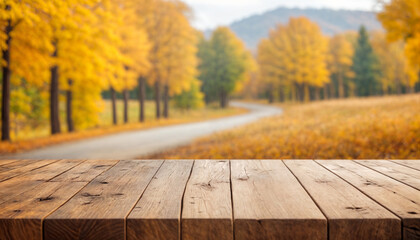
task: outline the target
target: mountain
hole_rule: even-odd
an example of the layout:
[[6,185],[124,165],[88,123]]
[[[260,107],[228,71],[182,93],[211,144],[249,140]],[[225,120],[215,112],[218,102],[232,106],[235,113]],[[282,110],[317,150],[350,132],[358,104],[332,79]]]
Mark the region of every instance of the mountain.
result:
[[368,30],[377,30],[382,29],[381,24],[377,21],[375,12],[351,10],[314,9],[289,8],[281,7],[274,10],[263,13],[258,15],[254,15],[232,23],[230,26],[233,31],[241,38],[250,49],[255,50],[260,39],[267,37],[270,29],[274,28],[278,23],[286,24],[290,17],[295,17],[304,16],[317,23],[321,28],[323,33],[330,36],[342,32],[352,30],[357,31],[362,24],[366,26]]

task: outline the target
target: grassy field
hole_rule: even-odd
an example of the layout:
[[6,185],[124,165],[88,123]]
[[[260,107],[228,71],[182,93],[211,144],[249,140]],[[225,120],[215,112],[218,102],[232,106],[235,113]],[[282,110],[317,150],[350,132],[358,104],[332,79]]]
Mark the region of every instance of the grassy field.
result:
[[190,145],[153,156],[153,158],[196,159],[221,159],[225,158],[234,159],[384,159],[420,159],[420,94],[415,95],[380,97],[376,98],[337,100],[310,103],[299,105],[281,105],[285,111],[282,116],[268,118],[238,129],[227,131],[201,139]]
[[[104,110],[100,115],[100,126],[93,128],[79,131],[72,133],[65,133],[53,136],[49,136],[49,127],[48,123],[37,129],[29,131],[21,131],[17,136],[13,142],[4,142],[0,143],[0,154],[12,153],[37,148],[68,141],[76,140],[124,131],[136,130],[154,127],[198,121],[245,113],[246,109],[234,108],[221,109],[211,105],[202,109],[192,110],[182,110],[174,108],[170,108],[169,119],[162,119],[156,120],[155,115],[155,107],[153,101],[147,101],[145,111],[145,123],[138,123],[139,115],[139,106],[138,102],[133,100],[129,104],[129,124],[123,124],[123,101],[117,101],[118,126],[112,125],[112,110],[110,101],[105,102]],[[64,112],[62,115],[62,128],[65,132]]]

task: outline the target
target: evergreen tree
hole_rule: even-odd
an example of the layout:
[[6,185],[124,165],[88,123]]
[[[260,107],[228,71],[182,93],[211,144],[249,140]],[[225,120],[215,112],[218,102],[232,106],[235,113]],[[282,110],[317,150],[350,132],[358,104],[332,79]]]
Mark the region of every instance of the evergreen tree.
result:
[[369,37],[365,27],[361,26],[358,37],[357,42],[355,49],[355,53],[353,59],[353,70],[355,74],[354,80],[356,87],[356,94],[359,96],[368,96],[378,94],[380,89],[379,80],[380,73],[379,70],[379,65],[377,57],[374,53],[373,49],[369,41]]

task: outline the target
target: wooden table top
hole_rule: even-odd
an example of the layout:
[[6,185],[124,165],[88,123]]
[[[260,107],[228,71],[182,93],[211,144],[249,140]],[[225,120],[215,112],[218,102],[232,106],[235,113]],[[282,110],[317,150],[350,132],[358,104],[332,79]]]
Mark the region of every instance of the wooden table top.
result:
[[385,239],[420,239],[420,160],[213,160],[123,160],[119,161],[101,160],[0,160],[0,239],[185,239],[237,239]]

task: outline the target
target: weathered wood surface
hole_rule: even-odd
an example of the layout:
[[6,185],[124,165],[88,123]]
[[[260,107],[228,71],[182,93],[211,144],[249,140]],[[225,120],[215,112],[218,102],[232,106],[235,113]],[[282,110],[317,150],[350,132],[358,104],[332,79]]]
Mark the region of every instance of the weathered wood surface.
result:
[[82,163],[82,160],[61,160],[53,163],[25,173],[2,182],[0,182],[0,203],[1,203],[17,195],[33,188],[61,174]]
[[364,166],[352,161],[340,160],[335,160],[333,161],[317,161],[321,164],[354,186],[374,200],[395,214],[402,219],[402,232],[405,239],[420,239],[420,192],[416,189]]
[[95,160],[42,160],[38,161],[18,160],[0,160],[0,239],[198,239],[370,239],[420,239],[420,193],[419,189],[420,173],[420,161],[404,160],[315,160],[220,160],[216,161],[198,160],[125,160],[117,161]]
[[384,160],[358,160],[355,161],[363,165],[383,174],[408,185],[420,190],[420,171],[414,169],[409,167],[392,162]]
[[42,167],[53,163],[57,161],[55,160],[43,160],[39,161],[27,160],[23,160],[15,162],[8,164],[1,169],[0,170],[0,182],[4,181],[6,180],[20,175],[37,169]]
[[329,235],[331,239],[352,239],[356,240],[365,238],[372,239],[397,239],[401,234],[401,223],[400,219],[358,190],[337,176],[315,162],[311,160],[288,160],[284,162],[297,178],[329,220]]
[[166,161],[161,167],[156,175],[152,180],[143,195],[130,214],[127,219],[127,239],[132,240],[136,239],[153,240],[164,239],[168,240],[175,239],[179,239],[180,231],[180,221],[182,202],[185,187],[190,175],[194,161],[190,160],[173,160],[171,161]]
[[392,160],[392,162],[402,165],[410,167],[414,169],[420,170],[420,160]]
[[234,207],[235,231],[235,239],[326,239],[327,235],[327,221],[321,212],[304,189],[286,167],[282,161],[272,160],[232,160],[231,165],[232,173],[231,177],[232,183],[232,192]]
[[163,162],[159,160],[151,161],[121,161],[108,171],[96,178],[65,204],[45,219],[44,224],[44,233],[45,239],[123,239],[125,234],[125,219],[137,202],[150,181]]
[[213,160],[196,160],[191,176],[187,184],[183,203],[182,222],[182,239],[188,240],[201,239],[233,239],[232,205],[231,200],[230,178],[229,161],[223,160],[211,161]]

